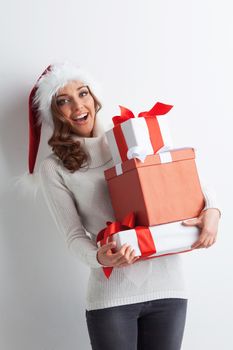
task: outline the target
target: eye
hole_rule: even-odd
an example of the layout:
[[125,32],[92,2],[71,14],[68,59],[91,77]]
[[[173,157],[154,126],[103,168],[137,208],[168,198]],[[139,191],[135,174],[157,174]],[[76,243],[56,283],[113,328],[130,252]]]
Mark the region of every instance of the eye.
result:
[[84,96],[88,95],[89,91],[86,89],[84,90],[82,90],[79,95],[80,97],[84,97]]
[[57,100],[57,105],[59,106],[63,106],[63,105],[68,103],[71,101],[69,99],[65,98],[63,99],[61,99]]

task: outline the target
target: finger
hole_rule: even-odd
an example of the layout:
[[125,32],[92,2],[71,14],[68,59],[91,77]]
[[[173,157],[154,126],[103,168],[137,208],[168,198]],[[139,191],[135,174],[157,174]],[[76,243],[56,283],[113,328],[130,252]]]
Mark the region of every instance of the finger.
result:
[[140,256],[136,256],[136,258],[135,256],[132,262],[133,263],[139,260]]
[[134,256],[131,262],[132,263],[133,263],[140,259],[141,256],[140,255],[138,256],[139,255],[135,256],[136,252],[134,250],[133,254],[134,252]]
[[109,243],[108,243],[104,245],[100,248],[101,252],[102,253],[106,253],[107,251],[116,247],[116,242],[114,241]]
[[120,250],[116,252],[115,256],[116,258],[116,260],[118,260],[123,257],[124,257],[126,251],[128,247],[129,247],[131,246],[127,243],[125,243],[125,244],[121,246]]
[[136,254],[134,249],[131,250],[133,251],[131,251],[129,256],[128,263],[130,264],[134,261],[135,257],[135,253]]
[[127,247],[123,256],[119,257],[116,262],[117,265],[121,265],[126,263],[128,264],[130,252],[131,252],[131,248],[129,247]]
[[206,238],[203,242],[202,246],[204,247],[202,248],[208,248],[209,246],[210,240],[207,236]]
[[118,267],[125,267],[130,265],[134,263],[139,260],[140,256],[138,256],[134,257],[134,258],[131,262],[123,263],[117,266]]
[[128,262],[132,257],[131,253],[132,255],[134,253],[135,255],[134,250],[130,245],[125,251],[125,258]]
[[115,256],[114,263],[117,265],[121,264],[126,262],[125,255],[128,249],[129,251],[129,248],[131,252],[131,249],[129,245],[128,244],[124,244],[121,248],[116,254],[115,252]]
[[216,235],[213,239],[213,244],[215,244],[217,240],[217,239]]
[[207,235],[204,235],[191,247],[195,249],[199,248],[197,249],[202,248],[208,248],[210,244],[211,240]]
[[206,244],[206,248],[207,248],[211,247],[214,243],[214,239],[215,238],[211,237],[207,240]]
[[130,245],[125,251],[125,255],[120,259],[116,262],[120,265],[125,264],[123,265],[127,265],[131,264],[135,256],[135,251]]
[[195,243],[194,244],[194,249],[199,248],[203,248],[207,246],[205,246],[206,238],[207,237],[200,237],[198,241]]
[[196,249],[200,247],[202,245],[202,241],[199,240],[195,242],[191,247],[192,249]]
[[198,241],[194,243],[191,247],[191,249],[197,249],[200,244],[200,242]]
[[196,226],[200,225],[201,221],[199,218],[192,218],[194,219],[190,219],[182,221],[182,224],[185,226]]
[[130,258],[133,259],[135,258],[136,254],[135,248],[134,250],[133,248],[130,254]]
[[200,241],[202,247],[206,248],[213,244],[214,239],[216,238],[216,234],[210,230],[206,228],[203,228],[199,237],[199,241]]
[[213,236],[211,245],[214,245],[216,242],[216,237],[214,237]]
[[125,266],[132,264],[137,261],[140,257],[141,256],[135,256],[135,250],[131,250],[133,251],[130,253],[130,256],[127,262],[124,263],[124,267]]
[[204,231],[206,230],[203,229],[202,230],[197,241],[190,247],[193,249],[195,249],[203,244],[203,243],[208,236],[208,233]]

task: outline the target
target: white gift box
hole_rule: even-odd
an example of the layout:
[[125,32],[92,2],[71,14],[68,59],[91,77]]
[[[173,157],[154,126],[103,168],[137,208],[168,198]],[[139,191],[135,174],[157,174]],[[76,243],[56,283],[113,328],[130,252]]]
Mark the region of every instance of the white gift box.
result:
[[[153,240],[157,252],[149,256],[151,257],[160,256],[168,254],[184,252],[190,250],[192,245],[198,240],[200,231],[199,227],[193,226],[184,226],[181,221],[171,223],[159,225],[149,227]],[[130,245],[135,251],[136,256],[142,256],[139,246],[138,238],[135,229],[131,229],[129,230],[121,231],[111,236],[116,243],[116,248],[120,249],[122,245],[126,243]]]
[[[169,120],[167,115],[163,115],[161,116],[157,116],[153,118],[149,118],[139,117],[131,118],[124,122],[115,126],[114,128],[106,132],[106,135],[113,160],[115,165],[124,161],[128,159],[137,158],[143,162],[147,155],[150,155],[173,148],[173,143],[169,126]],[[148,119],[150,119],[150,123],[156,123],[155,128],[159,129],[156,133],[152,132],[149,129]],[[162,136],[162,142],[159,147],[160,148],[156,147],[156,138],[158,138],[158,133],[160,132],[159,140],[161,141]],[[120,133],[115,131],[119,128],[121,129]],[[127,149],[124,148],[126,143]],[[124,140],[121,139],[123,135]]]

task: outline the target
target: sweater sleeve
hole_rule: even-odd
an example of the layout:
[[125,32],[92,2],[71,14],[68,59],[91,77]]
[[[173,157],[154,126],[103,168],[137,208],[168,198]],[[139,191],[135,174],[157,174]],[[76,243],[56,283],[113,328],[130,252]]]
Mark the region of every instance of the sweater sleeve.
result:
[[42,190],[42,192],[48,207],[51,214],[59,231],[65,239],[66,243],[72,254],[80,259],[90,267],[95,268],[103,267],[98,261],[96,256],[97,254],[98,248],[92,240],[88,236],[81,222],[81,219],[78,213],[72,192],[68,189],[64,183],[62,176],[58,173],[56,161],[51,158],[46,158],[41,164],[39,170],[40,185]]
[[219,200],[216,194],[216,192],[212,184],[211,178],[210,177],[206,178],[207,177],[203,175],[201,171],[201,169],[198,165],[198,174],[200,182],[202,192],[204,196],[205,201],[205,205],[202,211],[213,208],[218,210],[219,212],[220,218],[222,213],[221,212]]
[[220,218],[221,216],[221,211],[218,205],[218,202],[215,190],[211,187],[209,187],[202,185],[202,190],[205,200],[205,205],[203,209],[203,211],[208,209],[213,208],[217,209],[219,212]]

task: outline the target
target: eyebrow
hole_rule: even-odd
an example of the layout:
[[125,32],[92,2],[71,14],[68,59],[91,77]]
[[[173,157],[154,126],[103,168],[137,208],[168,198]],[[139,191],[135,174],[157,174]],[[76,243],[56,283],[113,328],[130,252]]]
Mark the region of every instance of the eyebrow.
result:
[[[61,94],[55,97],[58,98],[63,96],[67,96],[69,94]],[[77,91],[85,87],[87,88],[87,85],[84,85],[76,89]]]

